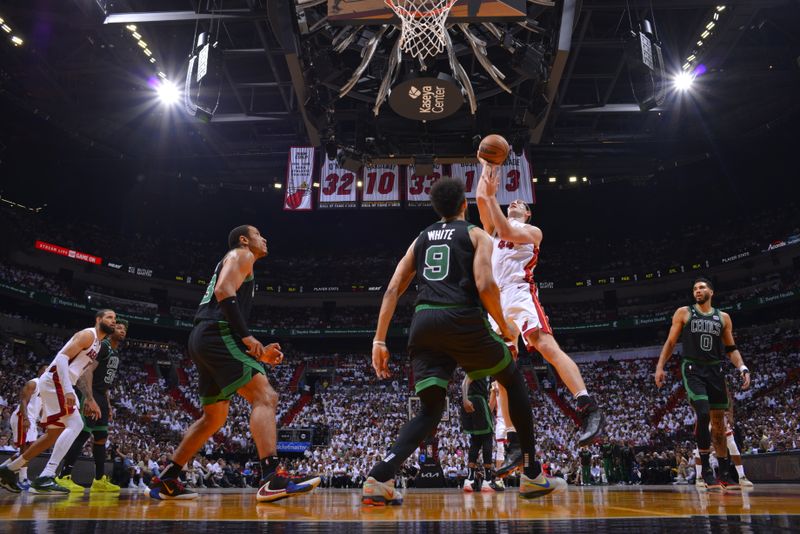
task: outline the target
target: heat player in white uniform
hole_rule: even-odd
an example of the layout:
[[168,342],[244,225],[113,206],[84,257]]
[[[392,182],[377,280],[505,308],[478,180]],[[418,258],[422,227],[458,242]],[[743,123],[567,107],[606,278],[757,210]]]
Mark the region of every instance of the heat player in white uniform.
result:
[[[22,454],[38,437],[38,431],[37,424],[39,420],[42,406],[39,394],[39,381],[42,374],[48,369],[43,365],[38,371],[36,378],[29,380],[23,387],[20,393],[20,401],[11,415],[10,424],[12,431],[12,441],[18,450],[18,454]],[[19,473],[23,482],[27,482],[27,468],[22,468]],[[14,458],[10,458],[3,465],[11,462]]]
[[30,491],[34,493],[69,493],[69,490],[57,484],[54,479],[56,469],[83,427],[74,387],[80,382],[81,391],[87,394],[84,412],[88,417],[96,418],[100,411],[92,396],[90,382],[101,340],[114,331],[117,316],[110,310],[100,310],[96,315],[95,326],[77,332],[58,353],[39,381],[39,386],[42,409],[40,425],[44,428],[45,433],[29,446],[23,454],[0,468],[0,485],[11,492],[19,492],[18,473],[30,460],[52,446],[53,451],[44,470],[31,484]]
[[[485,164],[477,190],[477,202],[481,221],[484,228],[493,238],[494,246],[492,257],[493,274],[501,293],[501,304],[504,314],[515,323],[520,331],[529,351],[536,350],[551,364],[576,398],[581,424],[578,440],[580,445],[588,444],[601,432],[604,424],[604,417],[595,402],[589,395],[577,365],[559,346],[555,339],[546,314],[538,299],[538,294],[533,275],[539,257],[542,231],[529,223],[531,211],[523,200],[515,200],[508,206],[507,215],[503,213],[496,198],[500,167]],[[499,405],[507,405],[502,390]]]

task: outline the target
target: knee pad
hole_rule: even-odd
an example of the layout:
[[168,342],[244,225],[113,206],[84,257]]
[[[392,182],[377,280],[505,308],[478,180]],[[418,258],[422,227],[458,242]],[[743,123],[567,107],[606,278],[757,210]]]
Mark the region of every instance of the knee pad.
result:
[[97,431],[93,431],[94,444],[102,445],[106,443],[108,435],[108,431],[99,430]]

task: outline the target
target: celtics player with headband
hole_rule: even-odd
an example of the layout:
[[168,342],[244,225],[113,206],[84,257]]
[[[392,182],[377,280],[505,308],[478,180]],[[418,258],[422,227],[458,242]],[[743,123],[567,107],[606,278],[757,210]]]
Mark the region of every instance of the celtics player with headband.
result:
[[[695,431],[706,489],[710,491],[739,490],[739,485],[730,478],[730,468],[725,433],[725,412],[728,408],[729,402],[722,362],[726,355],[741,373],[743,391],[750,386],[750,372],[744,364],[743,359],[734,342],[732,322],[729,314],[712,307],[713,285],[707,278],[697,278],[693,285],[694,305],[679,308],[674,314],[671,329],[658,361],[655,376],[655,383],[659,388],[665,384],[664,365],[672,355],[679,338],[683,345],[683,357],[681,367],[684,388],[697,417]],[[709,463],[710,448],[712,439],[719,463],[719,474],[715,477]]]

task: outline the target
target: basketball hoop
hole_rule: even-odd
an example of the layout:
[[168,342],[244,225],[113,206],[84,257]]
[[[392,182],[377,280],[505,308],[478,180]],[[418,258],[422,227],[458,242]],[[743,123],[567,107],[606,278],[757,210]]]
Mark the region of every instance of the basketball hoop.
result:
[[445,49],[446,35],[445,21],[456,0],[383,0],[401,20],[401,27],[400,46],[403,51],[422,61],[427,57],[441,53]]

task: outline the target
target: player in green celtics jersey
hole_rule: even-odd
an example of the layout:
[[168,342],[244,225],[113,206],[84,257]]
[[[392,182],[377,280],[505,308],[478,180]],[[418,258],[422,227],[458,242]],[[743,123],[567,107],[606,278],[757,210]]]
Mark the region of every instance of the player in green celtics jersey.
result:
[[322,481],[317,477],[291,480],[278,474],[276,414],[278,395],[267,380],[262,362],[277,366],[283,359],[280,344],[274,343],[264,346],[248,331],[247,322],[255,292],[254,263],[268,254],[267,241],[253,225],[243,225],[233,229],[228,236],[228,251],[217,265],[196,313],[193,328],[188,341],[188,351],[197,368],[199,391],[203,412],[202,417],[190,426],[167,467],[149,486],[146,494],[158,500],[193,499],[199,495],[186,489],[178,479],[182,469],[200,449],[226,422],[231,398],[237,393],[251,404],[250,428],[260,459],[265,482],[255,495],[258,502],[271,502],[311,491]]
[[[702,465],[703,477],[707,491],[739,490],[739,485],[730,478],[730,468],[725,433],[725,411],[729,408],[728,393],[723,370],[723,362],[726,354],[742,376],[742,390],[750,387],[750,374],[734,341],[732,323],[729,314],[713,307],[711,301],[714,293],[712,283],[704,278],[698,278],[693,285],[694,305],[679,308],[674,314],[668,338],[660,354],[655,374],[655,383],[660,388],[665,382],[664,365],[670,358],[679,339],[683,342],[683,354],[681,368],[684,386],[688,398],[696,414],[695,434]],[[712,438],[720,469],[715,478],[709,462],[710,449]]]
[[[128,332],[128,321],[118,317],[114,332],[102,341],[96,360],[97,364],[93,371],[92,384],[93,396],[100,409],[100,417],[90,417],[82,413],[84,425],[83,431],[79,434],[63,461],[60,477],[56,479],[57,483],[73,491],[81,492],[85,489],[72,480],[73,467],[87,440],[93,436],[92,454],[95,464],[95,477],[91,487],[91,492],[118,492],[120,487],[112,483],[105,473],[106,445],[109,424],[113,418],[111,403],[110,389],[117,375],[120,361],[119,352]],[[78,389],[79,402],[83,403],[83,395]]]

